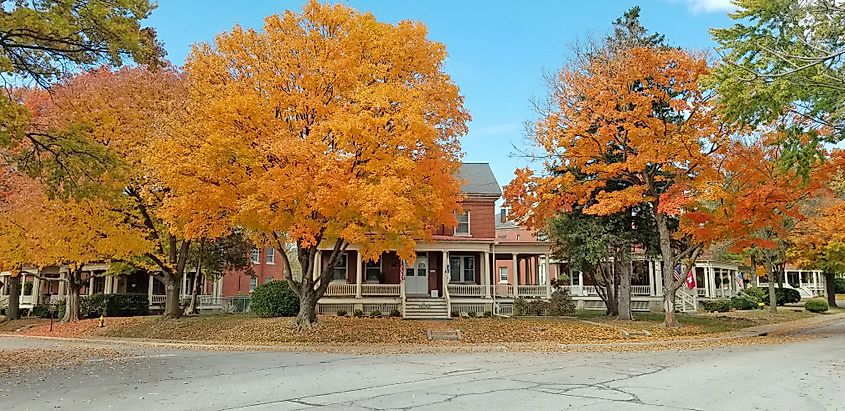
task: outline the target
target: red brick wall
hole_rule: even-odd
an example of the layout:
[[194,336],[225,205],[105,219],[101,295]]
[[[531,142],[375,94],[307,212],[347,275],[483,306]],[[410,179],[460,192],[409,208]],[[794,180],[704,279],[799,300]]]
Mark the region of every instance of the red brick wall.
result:
[[[491,199],[481,198],[468,198],[461,203],[464,212],[469,211],[470,215],[470,238],[494,238],[496,234],[495,225],[495,201]],[[454,236],[455,229],[444,226],[434,232],[435,235],[449,236]]]
[[[259,262],[253,265],[253,270],[259,286],[267,281],[278,280],[284,279],[284,275],[283,264],[277,249],[275,252],[275,264],[270,264],[266,263],[266,249],[260,249]],[[248,295],[250,291],[250,276],[242,271],[232,271],[225,274],[223,278],[222,296],[227,296]]]

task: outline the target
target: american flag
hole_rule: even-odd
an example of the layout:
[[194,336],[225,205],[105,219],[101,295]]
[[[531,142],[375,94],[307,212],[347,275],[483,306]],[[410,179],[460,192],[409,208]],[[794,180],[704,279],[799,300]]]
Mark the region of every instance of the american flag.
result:
[[682,277],[682,269],[680,265],[676,265],[674,269],[674,277],[675,281],[680,281],[680,280]]
[[741,288],[745,288],[744,281],[743,273],[739,272],[737,272],[736,277],[736,281],[739,287]]

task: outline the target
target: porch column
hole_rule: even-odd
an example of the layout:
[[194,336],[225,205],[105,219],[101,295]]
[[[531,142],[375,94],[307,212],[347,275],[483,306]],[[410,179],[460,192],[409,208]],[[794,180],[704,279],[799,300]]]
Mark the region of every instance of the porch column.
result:
[[362,298],[362,282],[363,276],[362,263],[362,259],[360,249],[356,253],[356,298]]
[[448,285],[450,278],[451,267],[449,267],[449,251],[442,251],[442,257],[443,261],[441,269],[443,289],[444,288],[442,295],[446,296],[448,289]]
[[484,298],[491,298],[490,289],[489,285],[491,281],[491,274],[490,265],[488,257],[488,252],[484,251],[486,252],[482,252],[482,266],[481,264],[482,278],[481,284],[484,289]]
[[[712,265],[708,264],[707,272],[709,272],[709,277],[707,285],[710,288],[706,292],[708,296],[713,297],[715,296],[716,285],[715,280],[716,275],[715,274],[715,269]],[[721,276],[721,269],[720,274]]]
[[95,275],[93,269],[90,273],[89,279],[89,283],[88,294],[89,296],[94,294],[94,281]]
[[518,297],[519,274],[518,256],[515,252],[512,256],[513,270],[514,268],[513,294],[515,298]]
[[318,279],[321,273],[320,273],[322,265],[322,251],[318,249],[317,254],[316,252],[315,259],[314,268],[312,272],[312,279]]
[[40,298],[41,292],[40,288],[41,286],[41,282],[39,278],[37,277],[33,277],[32,282],[33,286],[32,287],[31,294],[33,297],[33,305],[37,305],[40,304]]
[[151,273],[149,276],[148,287],[148,301],[152,301],[153,292],[154,288],[154,277]]
[[67,273],[65,272],[61,272],[61,270],[59,274],[58,289],[58,295],[60,300],[62,300],[65,294],[66,282],[60,280],[63,278],[67,278]]
[[544,262],[546,282],[546,288],[547,292],[546,293],[548,298],[551,298],[552,291],[551,290],[551,282],[550,259],[549,254],[544,254]]

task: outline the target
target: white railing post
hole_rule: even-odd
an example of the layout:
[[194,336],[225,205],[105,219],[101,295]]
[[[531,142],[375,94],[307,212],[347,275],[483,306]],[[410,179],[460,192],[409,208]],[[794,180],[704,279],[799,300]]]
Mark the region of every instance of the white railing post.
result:
[[551,268],[549,254],[545,254],[544,257],[545,272],[546,282],[545,287],[546,285],[546,294],[547,298],[551,298],[552,291],[551,290],[551,275],[550,266]]
[[514,298],[517,298],[519,294],[519,275],[518,258],[515,252],[512,256],[512,262],[514,271],[514,275],[513,294]]
[[484,289],[482,294],[486,298],[490,298],[490,291],[488,286],[491,281],[491,273],[489,260],[487,251],[482,252],[483,263],[482,264],[483,281],[481,281],[481,284]]

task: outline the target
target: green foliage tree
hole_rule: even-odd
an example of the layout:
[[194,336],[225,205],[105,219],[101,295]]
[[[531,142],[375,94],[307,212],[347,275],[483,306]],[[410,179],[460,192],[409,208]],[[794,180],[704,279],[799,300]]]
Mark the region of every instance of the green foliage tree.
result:
[[253,242],[239,229],[225,236],[212,240],[199,240],[192,246],[191,253],[188,259],[188,266],[193,268],[191,295],[190,301],[185,311],[186,314],[197,314],[197,299],[206,278],[218,278],[228,272],[236,272],[253,275],[253,264],[251,258],[251,252],[254,246]]
[[[793,0],[734,0],[739,9],[730,16],[735,20],[734,26],[710,30],[724,59],[711,78],[722,100],[724,113],[730,118],[750,124],[768,123],[778,118],[788,111],[792,111],[812,120],[819,126],[831,127],[836,130],[831,139],[839,141],[845,138],[845,66],[842,61],[845,53],[845,7],[840,0],[797,1]],[[797,140],[791,140],[798,152],[811,156],[815,144],[802,144]]]

